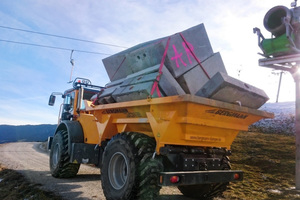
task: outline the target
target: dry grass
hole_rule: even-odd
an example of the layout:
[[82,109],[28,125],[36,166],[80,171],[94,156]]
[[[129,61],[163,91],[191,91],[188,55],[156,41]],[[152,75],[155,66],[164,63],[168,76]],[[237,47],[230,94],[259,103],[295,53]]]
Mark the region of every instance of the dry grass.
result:
[[256,199],[283,200],[300,199],[300,192],[294,191],[295,183],[295,140],[294,136],[290,136],[273,134],[253,133],[247,132],[241,132],[233,143],[231,160],[233,169],[239,169],[244,171],[244,181],[237,183],[231,183],[229,189],[224,193],[225,199],[240,199],[251,200]]
[[21,174],[13,170],[7,169],[0,165],[0,199],[3,200],[57,200],[62,200],[62,198],[55,194],[51,192],[44,191],[40,189],[40,185],[31,183],[26,180]]

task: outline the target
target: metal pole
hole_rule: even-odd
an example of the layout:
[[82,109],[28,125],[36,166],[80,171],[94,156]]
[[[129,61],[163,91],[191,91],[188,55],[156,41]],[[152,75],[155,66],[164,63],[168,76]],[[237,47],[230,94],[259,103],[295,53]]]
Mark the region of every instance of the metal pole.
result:
[[278,103],[279,96],[281,84],[282,77],[283,71],[280,72],[280,77],[279,81],[278,90],[277,94],[276,103]]
[[292,73],[295,82],[296,90],[296,96],[295,105],[296,109],[295,116],[295,126],[296,136],[295,134],[296,140],[296,167],[295,172],[296,186],[296,190],[300,190],[300,75],[297,71],[298,71],[299,67],[297,67],[297,70],[295,70],[293,74]]

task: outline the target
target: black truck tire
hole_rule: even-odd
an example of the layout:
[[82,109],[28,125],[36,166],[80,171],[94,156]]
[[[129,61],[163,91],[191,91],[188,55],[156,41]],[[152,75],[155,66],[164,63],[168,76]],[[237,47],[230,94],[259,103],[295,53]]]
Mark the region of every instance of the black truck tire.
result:
[[103,163],[101,171],[101,176],[102,188],[107,200],[150,200],[155,199],[158,195],[160,188],[158,185],[158,174],[162,169],[162,165],[160,161],[156,159],[152,159],[152,156],[155,150],[155,140],[145,135],[131,132],[115,135],[107,145],[104,151],[103,158]]
[[50,166],[50,170],[53,177],[60,178],[68,178],[76,176],[78,172],[80,165],[81,164],[74,163],[70,163],[70,157],[68,153],[68,136],[67,131],[63,130],[60,130],[54,137],[52,142],[50,154],[50,163],[49,161]]
[[[226,183],[206,184],[192,185],[188,185],[178,186],[178,188],[184,196],[191,197],[189,198],[201,199],[210,200],[214,198],[215,197],[221,196],[226,189],[229,184],[227,181]],[[222,170],[230,170],[231,168],[229,160],[229,158],[225,156],[222,161],[222,165],[221,166]]]

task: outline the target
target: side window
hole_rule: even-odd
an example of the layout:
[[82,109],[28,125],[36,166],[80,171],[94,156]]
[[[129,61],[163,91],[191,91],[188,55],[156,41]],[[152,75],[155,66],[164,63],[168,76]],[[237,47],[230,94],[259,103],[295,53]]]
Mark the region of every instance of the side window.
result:
[[69,111],[73,110],[74,103],[74,99],[75,93],[73,92],[71,93],[66,95],[65,99],[64,100],[64,111]]
[[74,101],[75,93],[73,92],[68,94],[67,94],[64,100],[62,116],[62,120],[70,120],[72,118],[72,114],[74,105]]
[[81,103],[81,108],[79,109],[84,110],[85,109],[85,105],[83,99]]
[[81,100],[81,108],[79,109],[84,110],[85,109],[85,105],[83,100],[91,100],[91,97],[96,94],[98,93],[98,91],[84,90],[82,102]]

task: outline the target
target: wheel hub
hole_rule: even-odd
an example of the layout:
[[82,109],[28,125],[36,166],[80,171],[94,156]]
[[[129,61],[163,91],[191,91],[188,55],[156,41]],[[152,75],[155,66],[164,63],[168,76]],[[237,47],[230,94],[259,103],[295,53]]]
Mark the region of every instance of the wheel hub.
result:
[[113,188],[117,190],[121,189],[126,183],[128,176],[128,170],[129,172],[128,166],[128,162],[124,154],[120,152],[116,152],[111,158],[109,162],[109,166],[108,175],[110,183]]
[[54,167],[57,166],[58,162],[59,162],[59,158],[60,150],[59,144],[56,144],[53,149],[52,160],[52,164],[53,162]]

